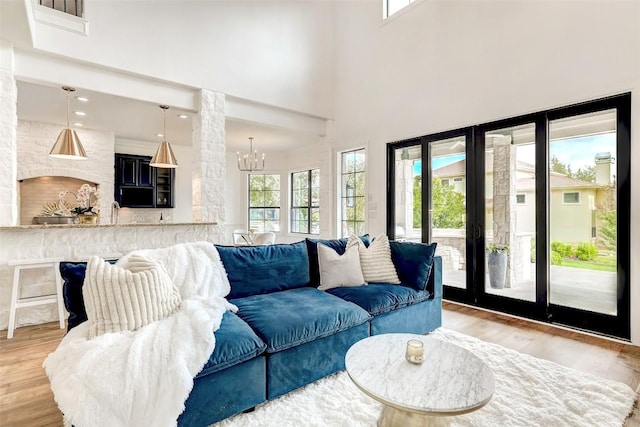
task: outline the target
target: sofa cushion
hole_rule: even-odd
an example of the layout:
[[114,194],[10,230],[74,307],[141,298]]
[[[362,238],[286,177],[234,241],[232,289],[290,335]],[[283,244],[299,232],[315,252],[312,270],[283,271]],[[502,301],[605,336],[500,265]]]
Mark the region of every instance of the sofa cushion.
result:
[[437,245],[436,242],[429,244],[410,242],[399,242],[391,241],[390,244],[392,259],[399,277],[402,283],[409,285],[418,290],[425,290],[432,269],[433,259]]
[[[347,238],[337,239],[331,239],[327,240],[323,239],[312,239],[306,238],[305,241],[307,247],[309,263],[310,285],[315,287],[319,286],[320,280],[317,244],[321,243],[331,248],[341,255],[345,252],[348,240]],[[369,236],[366,234],[360,237],[360,238],[367,248],[371,241],[370,240]]]
[[384,233],[375,238],[367,248],[358,237],[353,235],[349,237],[347,247],[353,244],[357,245],[359,252],[362,271],[365,280],[369,283],[390,283],[401,284],[391,257],[391,252],[388,238]]
[[247,297],[229,301],[238,306],[239,310],[237,314],[248,324],[267,345],[267,352],[272,353],[280,351],[336,333],[367,322],[371,317],[366,311],[354,304],[314,288],[301,288],[291,290]]
[[196,377],[201,377],[222,370],[258,356],[265,351],[266,345],[253,331],[247,324],[235,314],[229,311],[224,314],[220,327],[215,333],[215,347],[213,352],[201,371]]
[[[82,289],[85,277],[86,268],[87,262],[79,262],[61,261],[59,269],[63,283],[63,297],[66,310],[70,313],[67,320],[68,330],[70,330],[81,323],[87,320],[87,316],[84,304]],[[117,260],[109,260],[109,263],[114,264]]]
[[91,257],[88,262],[83,293],[89,324],[88,338],[91,339],[103,334],[137,330],[154,322],[164,319],[176,313],[182,303],[180,292],[162,265],[152,259],[137,255],[130,255],[126,268],[112,264],[97,256]]
[[374,316],[423,301],[429,299],[431,295],[428,291],[419,291],[407,286],[384,283],[371,283],[367,286],[354,288],[336,288],[328,290],[327,292],[358,305]]
[[334,250],[321,243],[317,246],[318,254],[318,261],[320,273],[320,283],[319,290],[325,290],[337,287],[361,286],[366,285],[362,272],[359,253],[357,244],[346,249],[344,253],[340,255]]
[[240,246],[236,247],[216,245],[231,285],[231,291],[227,297],[229,299],[279,291],[307,286],[309,282],[309,266],[307,250],[305,243],[301,241],[293,244],[278,244],[262,246]]

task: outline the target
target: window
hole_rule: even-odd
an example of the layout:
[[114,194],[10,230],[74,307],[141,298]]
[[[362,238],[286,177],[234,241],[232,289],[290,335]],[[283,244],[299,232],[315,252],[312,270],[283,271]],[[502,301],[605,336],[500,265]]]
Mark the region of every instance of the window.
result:
[[280,231],[280,175],[275,175],[261,174],[259,175],[249,175],[249,229],[255,232]]
[[365,149],[351,151],[342,153],[341,158],[341,236],[344,237],[354,234],[360,235],[365,233],[365,156]]
[[563,194],[563,203],[566,204],[578,204],[580,203],[579,192],[566,192],[564,193]]
[[417,0],[383,0],[383,20],[391,16],[399,11],[404,8],[415,2]]
[[450,184],[450,183],[449,179],[442,179],[441,182],[443,186],[449,186]]
[[516,203],[519,204],[525,204],[526,202],[526,194],[516,194]]
[[299,172],[291,173],[291,198],[292,202],[291,211],[291,233],[319,234],[319,181],[319,169],[315,169]]

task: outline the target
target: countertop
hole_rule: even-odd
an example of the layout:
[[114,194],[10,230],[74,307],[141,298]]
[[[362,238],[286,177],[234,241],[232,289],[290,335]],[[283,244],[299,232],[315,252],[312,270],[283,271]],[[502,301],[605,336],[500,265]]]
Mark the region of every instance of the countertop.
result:
[[5,230],[34,229],[32,230],[49,229],[87,228],[110,228],[119,227],[123,228],[128,227],[160,227],[183,226],[194,226],[203,225],[205,226],[218,225],[218,222],[184,222],[176,223],[168,222],[162,223],[156,222],[154,223],[134,223],[112,224],[35,224],[11,226],[1,226],[0,231]]

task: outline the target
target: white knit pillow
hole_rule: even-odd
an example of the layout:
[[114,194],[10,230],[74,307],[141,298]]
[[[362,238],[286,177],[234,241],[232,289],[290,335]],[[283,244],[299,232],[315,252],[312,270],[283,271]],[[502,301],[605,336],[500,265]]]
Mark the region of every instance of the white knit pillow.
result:
[[367,248],[361,240],[355,235],[350,236],[348,241],[347,246],[357,241],[362,271],[364,278],[367,283],[383,283],[400,284],[401,282],[398,277],[395,267],[391,258],[391,251],[389,241],[387,235],[381,234],[375,238]]
[[337,287],[346,287],[361,286],[366,284],[361,269],[358,250],[355,245],[347,246],[344,254],[340,255],[333,249],[321,243],[317,243],[320,278],[320,283],[319,290],[325,290]]
[[167,317],[175,313],[180,306],[182,300],[179,292],[162,266],[153,260],[132,254],[127,265],[127,269],[111,264],[96,256],[92,257],[88,262],[83,289],[84,302],[89,323],[89,338],[112,332],[133,331],[153,322]]

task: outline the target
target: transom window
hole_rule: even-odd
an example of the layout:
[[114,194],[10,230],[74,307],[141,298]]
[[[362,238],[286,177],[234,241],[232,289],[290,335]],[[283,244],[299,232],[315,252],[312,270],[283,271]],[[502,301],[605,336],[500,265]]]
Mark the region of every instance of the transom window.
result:
[[291,198],[292,202],[291,209],[291,233],[319,234],[320,225],[319,220],[320,211],[319,200],[320,182],[319,169],[315,169],[292,173],[291,176]]
[[280,176],[273,174],[249,174],[249,227],[252,232],[280,231]]
[[405,8],[418,0],[383,0],[383,20],[391,16],[401,10]]
[[351,234],[361,235],[365,233],[365,203],[366,199],[365,174],[365,149],[359,149],[341,153],[341,190],[340,194],[341,202],[341,236],[345,237]]

